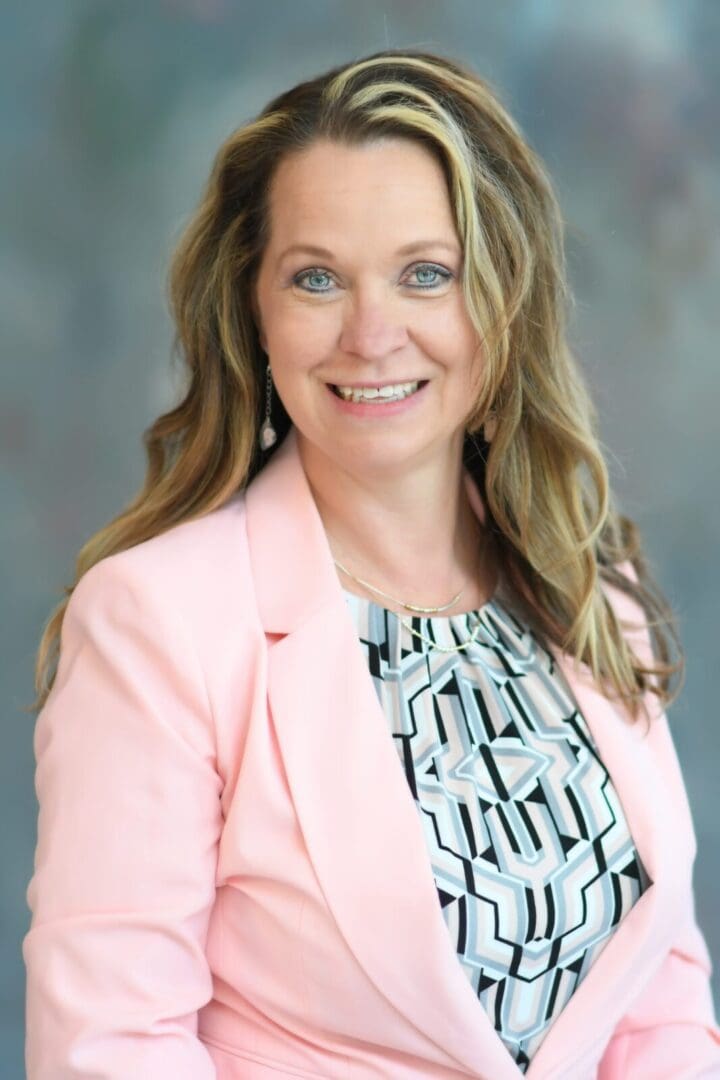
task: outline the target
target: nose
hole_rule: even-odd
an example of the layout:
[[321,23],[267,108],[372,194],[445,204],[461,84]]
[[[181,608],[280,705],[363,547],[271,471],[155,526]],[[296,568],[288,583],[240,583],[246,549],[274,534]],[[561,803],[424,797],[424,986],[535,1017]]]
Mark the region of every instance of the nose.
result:
[[404,346],[408,340],[407,328],[395,305],[389,300],[376,297],[354,298],[344,316],[339,346],[344,352],[357,355],[367,360],[376,360]]

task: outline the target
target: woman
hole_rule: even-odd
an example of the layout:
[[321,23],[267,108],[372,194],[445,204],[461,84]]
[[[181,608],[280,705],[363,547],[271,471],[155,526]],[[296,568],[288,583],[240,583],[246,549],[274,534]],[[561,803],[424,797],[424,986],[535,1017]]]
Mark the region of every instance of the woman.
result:
[[[560,215],[544,168],[486,82],[454,61],[414,50],[395,50],[347,64],[280,96],[220,149],[203,202],[178,247],[171,273],[172,301],[190,380],[185,399],[148,431],[149,474],[139,498],[82,549],[72,594],[48,622],[38,658],[37,787],[40,809],[35,871],[27,893],[33,921],[22,946],[27,971],[28,1077],[276,1078],[671,1078],[720,1075],[720,1040],[710,1000],[708,952],[692,908],[693,825],[667,722],[673,619],[642,558],[637,527],[613,508],[593,410],[564,334],[565,279]],[[47,663],[63,622],[59,663],[48,685]]]

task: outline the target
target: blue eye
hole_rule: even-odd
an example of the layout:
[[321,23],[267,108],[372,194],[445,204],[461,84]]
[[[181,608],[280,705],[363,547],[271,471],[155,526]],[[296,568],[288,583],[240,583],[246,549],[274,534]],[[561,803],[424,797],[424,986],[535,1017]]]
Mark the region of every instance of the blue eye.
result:
[[[418,265],[410,271],[414,274],[433,274],[436,280],[409,286],[417,291],[434,289],[444,282],[452,278],[452,273],[441,267],[434,264],[425,263]],[[310,268],[299,273],[293,277],[292,282],[310,293],[323,294],[330,292],[328,288],[309,286],[302,284],[306,279],[309,283],[314,279],[330,279],[330,274],[321,268]]]
[[[325,271],[317,269],[309,269],[311,270],[304,271],[293,278],[293,283],[298,284],[305,278],[311,279],[314,278],[328,278],[329,276]],[[325,292],[328,290],[326,289],[311,288],[306,291],[317,292]]]
[[[420,274],[425,274],[429,273],[440,277],[442,281],[450,279],[452,275],[447,271],[433,264],[422,264],[414,269],[413,273]],[[433,288],[442,282],[435,281],[433,282],[427,282],[418,286],[421,288]]]

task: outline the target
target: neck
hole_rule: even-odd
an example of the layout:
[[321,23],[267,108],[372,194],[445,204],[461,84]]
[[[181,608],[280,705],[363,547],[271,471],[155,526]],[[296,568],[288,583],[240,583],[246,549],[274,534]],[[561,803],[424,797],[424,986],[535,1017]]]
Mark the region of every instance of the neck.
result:
[[[485,541],[484,531],[466,495],[460,445],[451,456],[421,463],[394,473],[385,466],[374,470],[361,461],[349,468],[334,460],[298,435],[298,442],[302,463],[334,557],[356,576],[395,597],[429,606],[446,604],[461,588],[464,592],[453,608],[464,611],[491,594],[494,582],[488,580],[488,567],[478,569],[478,549]],[[342,583],[348,590],[379,598],[338,570]]]

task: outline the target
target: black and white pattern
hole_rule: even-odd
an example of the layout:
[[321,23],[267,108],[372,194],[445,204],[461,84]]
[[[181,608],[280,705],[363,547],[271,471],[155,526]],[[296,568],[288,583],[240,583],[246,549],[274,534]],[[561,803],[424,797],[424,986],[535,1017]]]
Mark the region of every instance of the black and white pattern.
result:
[[412,617],[404,620],[441,646],[464,642],[480,621],[476,643],[461,652],[441,653],[410,633],[394,613],[369,600],[344,590],[380,701],[422,822],[443,916],[463,970],[520,1070],[524,1073],[547,1032],[619,924],[651,882],[634,847],[618,797],[564,676],[530,628],[522,624],[497,594],[478,610],[452,616]]

